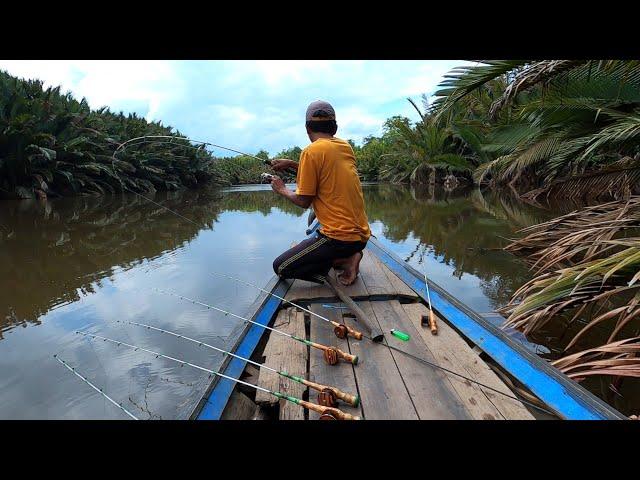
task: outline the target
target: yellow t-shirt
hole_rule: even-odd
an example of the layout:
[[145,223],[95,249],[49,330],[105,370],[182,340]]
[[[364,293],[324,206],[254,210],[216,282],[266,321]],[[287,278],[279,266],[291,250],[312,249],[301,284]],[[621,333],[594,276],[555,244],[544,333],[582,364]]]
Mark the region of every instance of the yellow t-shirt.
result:
[[313,196],[312,205],[318,220],[322,226],[320,232],[330,238],[345,241],[367,241],[371,234],[364,206],[364,200],[360,181],[357,172],[354,152],[348,142],[334,137],[318,139],[302,151],[298,168],[296,194],[301,195]]

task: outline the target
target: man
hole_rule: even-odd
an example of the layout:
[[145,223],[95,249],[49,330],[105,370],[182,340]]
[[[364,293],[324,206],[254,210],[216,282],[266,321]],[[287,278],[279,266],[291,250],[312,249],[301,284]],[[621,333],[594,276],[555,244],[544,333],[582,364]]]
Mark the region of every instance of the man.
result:
[[312,206],[321,227],[314,235],[288,250],[275,259],[273,267],[277,275],[284,278],[295,278],[322,283],[332,266],[343,272],[337,277],[342,284],[350,286],[356,279],[363,251],[371,234],[365,210],[362,190],[356,167],[355,155],[349,143],[334,136],[337,130],[335,111],[329,103],[315,100],[306,110],[306,128],[311,144],[302,151],[299,164],[291,160],[277,159],[270,162],[275,171],[297,169],[297,187],[295,192],[287,189],[283,181],[277,176],[270,182],[274,191],[302,208]]

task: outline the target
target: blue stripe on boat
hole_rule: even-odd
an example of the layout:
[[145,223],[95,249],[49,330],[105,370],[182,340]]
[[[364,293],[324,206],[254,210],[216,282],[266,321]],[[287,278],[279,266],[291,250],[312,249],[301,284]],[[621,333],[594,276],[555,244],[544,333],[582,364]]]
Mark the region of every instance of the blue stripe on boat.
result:
[[[237,383],[230,380],[219,377],[215,385],[197,416],[196,420],[219,420],[234,388]],[[233,353],[246,358],[250,358],[260,339],[266,330],[258,325],[250,324],[251,326]],[[280,305],[281,301],[273,296],[268,296],[252,320],[267,327]],[[247,362],[233,357],[221,373],[233,378],[239,378],[244,370]],[[290,284],[280,279],[271,291],[284,298]]]

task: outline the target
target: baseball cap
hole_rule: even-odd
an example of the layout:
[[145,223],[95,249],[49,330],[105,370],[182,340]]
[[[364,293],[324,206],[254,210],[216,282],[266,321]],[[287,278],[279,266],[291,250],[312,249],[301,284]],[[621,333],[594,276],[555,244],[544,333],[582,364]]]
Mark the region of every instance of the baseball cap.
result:
[[327,102],[320,100],[318,100],[311,103],[308,107],[306,113],[306,121],[324,121],[335,120],[335,111],[331,105]]

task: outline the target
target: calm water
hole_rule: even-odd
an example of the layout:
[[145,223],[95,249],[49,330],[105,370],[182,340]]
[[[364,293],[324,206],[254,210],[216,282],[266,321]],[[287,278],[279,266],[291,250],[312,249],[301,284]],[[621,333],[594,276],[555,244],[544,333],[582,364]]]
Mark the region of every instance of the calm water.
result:
[[[271,260],[305,234],[307,214],[261,186],[217,191],[194,191],[157,194],[154,200],[197,222],[197,227],[138,197],[71,198],[46,201],[4,201],[0,208],[0,418],[105,419],[128,418],[53,359],[57,354],[141,419],[187,418],[211,380],[206,373],[132,349],[86,338],[73,333],[79,329],[174,356],[215,370],[223,360],[222,355],[176,338],[121,322],[134,321],[166,328],[226,349],[232,345],[243,327],[242,322],[157,291],[161,289],[193,298],[243,315],[261,292],[212,275],[212,271],[225,272],[263,286],[272,277]],[[373,233],[387,246],[420,270],[425,267],[430,278],[492,321],[501,321],[492,311],[509,300],[511,293],[530,277],[525,265],[500,249],[517,229],[548,219],[554,213],[528,207],[498,196],[484,196],[477,191],[455,196],[424,190],[379,185],[365,187],[366,203]],[[530,341],[546,345],[537,351],[552,353],[560,335],[550,332]]]

